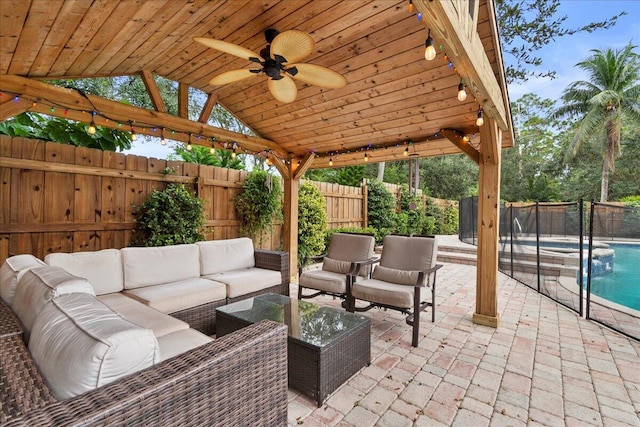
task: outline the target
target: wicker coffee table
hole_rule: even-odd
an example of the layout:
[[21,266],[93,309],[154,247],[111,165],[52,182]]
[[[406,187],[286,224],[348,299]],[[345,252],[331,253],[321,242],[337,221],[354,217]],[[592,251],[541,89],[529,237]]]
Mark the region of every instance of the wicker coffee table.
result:
[[342,384],[360,369],[370,363],[370,321],[367,317],[328,307],[275,294],[267,294],[216,308],[216,333],[219,337],[262,320],[269,319],[288,325],[288,379],[290,387],[301,392],[315,400],[320,407],[325,399]]

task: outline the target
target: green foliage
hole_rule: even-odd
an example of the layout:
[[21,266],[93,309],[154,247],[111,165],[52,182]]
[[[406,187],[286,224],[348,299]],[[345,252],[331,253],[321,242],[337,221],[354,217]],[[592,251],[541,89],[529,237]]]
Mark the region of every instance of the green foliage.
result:
[[[592,32],[598,29],[605,29],[613,27],[616,23],[618,18],[626,14],[625,11],[602,21],[589,23],[581,27],[573,28],[566,27],[565,23],[567,16],[558,15],[559,0],[496,0],[496,12],[500,29],[500,38],[504,55],[512,55],[515,59],[515,64],[507,66],[506,71],[507,82],[525,81],[530,77],[555,77],[556,72],[552,70],[541,71],[542,59],[535,54],[547,45],[561,37],[568,36],[583,32]],[[504,61],[508,63],[512,61]]]
[[443,220],[440,233],[443,234],[450,235],[457,234],[459,230],[459,213],[458,209],[454,205],[448,204],[445,208],[443,214]]
[[640,195],[636,195],[634,196],[628,196],[621,199],[621,201],[627,203],[627,206],[636,206],[640,207]]
[[365,175],[365,167],[361,165],[353,165],[355,166],[350,166],[336,169],[336,181],[338,184],[352,186],[360,186]]
[[325,249],[325,231],[327,227],[326,202],[324,197],[318,188],[312,184],[304,181],[299,187],[298,198],[298,263],[301,264],[306,257],[322,254]]
[[376,230],[376,242],[380,244],[386,235],[395,231],[397,225],[396,202],[394,195],[389,192],[380,181],[372,180],[368,184],[368,201],[367,206],[369,226]]
[[615,171],[615,159],[621,152],[622,131],[625,122],[636,123],[640,122],[640,56],[634,51],[636,46],[629,44],[622,49],[592,50],[592,56],[576,64],[589,75],[589,81],[575,81],[565,89],[561,98],[564,104],[555,110],[554,117],[570,117],[580,119],[574,135],[566,150],[568,159],[575,157],[585,143],[597,138],[601,141],[602,167],[600,201],[605,203],[608,199],[609,185],[609,173]]
[[87,130],[88,125],[81,123],[42,115],[37,113],[25,112],[0,123],[0,134],[4,134],[14,137],[22,137],[56,142],[78,146],[99,149],[107,151],[125,150],[131,147],[130,134],[126,132],[98,126],[95,135],[88,135]]
[[134,216],[137,226],[131,246],[159,246],[192,243],[205,239],[202,233],[204,222],[204,210],[203,201],[187,190],[183,184],[175,184],[171,183],[162,191],[154,190],[142,205],[135,207]]
[[236,197],[236,207],[241,219],[241,230],[252,238],[260,236],[270,227],[275,217],[281,214],[281,186],[279,180],[275,179],[265,171],[254,171],[248,174],[243,186],[243,192]]
[[420,173],[421,183],[426,193],[433,197],[450,200],[458,200],[472,195],[477,190],[479,167],[466,155],[463,154],[459,155],[453,155],[433,157],[420,160]]
[[423,234],[429,235],[438,234],[443,234],[444,212],[440,206],[436,203],[431,200],[428,200],[426,210],[427,219],[423,230]]
[[197,145],[193,145],[191,150],[186,150],[183,145],[179,145],[174,148],[174,154],[169,155],[169,160],[181,160],[185,162],[240,170],[245,170],[245,165],[242,159],[243,155],[233,156],[231,151],[218,149],[212,154],[209,147]]
[[341,228],[330,229],[325,232],[325,247],[328,248],[332,235],[336,233],[349,233],[366,234],[375,235],[376,230],[372,227],[363,228],[351,227],[339,227]]
[[407,185],[402,185],[400,193],[400,205],[401,211],[398,215],[398,225],[397,232],[403,234],[421,234],[425,225],[426,215],[424,204],[421,197],[411,194]]

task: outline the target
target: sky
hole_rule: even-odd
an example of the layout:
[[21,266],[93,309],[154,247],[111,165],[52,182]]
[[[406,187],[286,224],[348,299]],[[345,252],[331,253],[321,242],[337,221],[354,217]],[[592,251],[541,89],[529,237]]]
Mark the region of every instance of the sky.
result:
[[[579,68],[575,67],[575,64],[589,57],[591,49],[620,49],[630,42],[640,47],[640,0],[561,0],[558,16],[567,15],[564,27],[575,28],[616,15],[623,11],[628,14],[619,18],[617,23],[613,28],[563,37],[553,41],[536,54],[543,59],[542,70],[554,70],[558,73],[555,79],[545,78],[531,78],[526,83],[508,85],[509,99],[513,102],[526,93],[536,93],[539,97],[555,100],[561,97],[562,92],[571,82],[579,80],[588,80],[586,74]],[[132,148],[124,153],[164,159],[173,151],[170,143],[163,148],[156,139],[149,141],[136,141]],[[509,55],[504,55],[505,65],[513,60]]]

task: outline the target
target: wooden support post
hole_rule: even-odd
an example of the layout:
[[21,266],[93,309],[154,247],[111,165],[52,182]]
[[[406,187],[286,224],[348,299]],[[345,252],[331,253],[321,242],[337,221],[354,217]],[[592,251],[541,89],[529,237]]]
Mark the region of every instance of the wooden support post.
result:
[[476,310],[473,316],[473,323],[497,327],[499,320],[499,315],[497,311],[497,298],[499,234],[500,169],[502,132],[493,118],[489,118],[480,129],[481,142],[480,151],[479,175],[477,268]]
[[304,171],[308,169],[314,159],[315,155],[311,153],[303,159],[300,159],[300,164],[295,158],[286,164],[283,162],[278,163],[281,166],[287,165],[288,169],[285,173],[281,173],[284,181],[284,224],[283,241],[284,250],[289,252],[290,272],[292,282],[297,282],[298,262],[298,194],[300,178]]
[[182,118],[189,119],[189,101],[189,85],[179,82],[178,91],[178,116]]

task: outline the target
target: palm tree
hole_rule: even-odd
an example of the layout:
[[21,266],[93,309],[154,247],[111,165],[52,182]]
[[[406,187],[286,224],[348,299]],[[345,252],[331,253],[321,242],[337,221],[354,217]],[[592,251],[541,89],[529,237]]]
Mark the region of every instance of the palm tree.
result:
[[567,149],[567,157],[575,157],[583,143],[595,136],[602,137],[602,151],[603,163],[601,187],[601,202],[606,202],[608,197],[609,174],[615,170],[615,158],[621,154],[621,131],[623,121],[640,122],[640,56],[634,52],[635,46],[629,44],[621,50],[592,50],[593,55],[576,65],[588,73],[590,81],[574,81],[564,91],[560,99],[566,104],[555,110],[554,117],[580,117],[575,134]]

